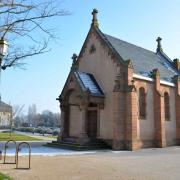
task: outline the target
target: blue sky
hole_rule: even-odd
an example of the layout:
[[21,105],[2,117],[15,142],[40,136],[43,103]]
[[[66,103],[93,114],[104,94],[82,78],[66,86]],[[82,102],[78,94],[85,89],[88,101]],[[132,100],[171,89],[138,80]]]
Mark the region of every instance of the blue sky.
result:
[[12,68],[2,72],[2,85],[1,89],[2,93],[2,100],[13,105],[21,105],[25,104],[25,112],[30,104],[36,104],[38,112],[48,109],[54,112],[59,112],[59,104],[56,100],[62,89],[70,69],[71,63],[71,57],[73,53],[79,53],[90,27],[92,17],[91,14],[93,8],[97,8],[99,12],[98,15],[98,19],[101,31],[121,39],[153,51],[156,51],[156,38],[159,36],[163,38],[162,45],[164,51],[171,59],[180,58],[179,49],[180,51],[180,13],[179,9],[180,5],[180,0],[175,0],[171,1],[167,0],[153,0],[149,1],[139,0],[90,0],[63,0],[60,5],[62,8],[71,12],[71,16],[66,16],[54,19],[47,23],[47,26],[56,27],[57,31],[56,33],[61,39],[50,44],[51,51],[45,54],[26,59],[27,64],[26,69],[28,70],[14,69]]

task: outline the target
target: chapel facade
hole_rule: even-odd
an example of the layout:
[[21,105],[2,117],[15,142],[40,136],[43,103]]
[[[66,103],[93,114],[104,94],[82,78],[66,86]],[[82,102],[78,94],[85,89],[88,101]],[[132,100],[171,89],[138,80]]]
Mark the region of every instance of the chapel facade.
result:
[[153,52],[129,43],[104,33],[100,30],[97,15],[98,12],[95,8],[92,13],[93,17],[90,29],[78,57],[75,53],[72,58],[73,62],[70,72],[63,89],[58,99],[60,103],[61,115],[61,131],[58,138],[58,142],[75,142],[84,145],[95,139],[104,141],[114,149],[119,150],[123,149],[134,150],[147,147],[164,147],[174,145],[179,145],[180,141],[180,64],[178,59],[171,60],[164,52],[161,45],[161,37],[157,38],[157,51]]

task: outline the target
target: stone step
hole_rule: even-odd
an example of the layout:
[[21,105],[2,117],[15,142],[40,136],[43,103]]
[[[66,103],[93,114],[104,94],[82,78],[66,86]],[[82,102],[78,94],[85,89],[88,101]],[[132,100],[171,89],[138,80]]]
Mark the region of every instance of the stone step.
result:
[[105,143],[106,142],[100,141],[98,141],[94,142],[96,141],[88,142],[90,143],[83,145],[79,145],[81,144],[75,143],[62,141],[60,142],[54,141],[51,143],[47,143],[46,146],[53,147],[68,149],[75,150],[97,150],[110,149],[112,148]]

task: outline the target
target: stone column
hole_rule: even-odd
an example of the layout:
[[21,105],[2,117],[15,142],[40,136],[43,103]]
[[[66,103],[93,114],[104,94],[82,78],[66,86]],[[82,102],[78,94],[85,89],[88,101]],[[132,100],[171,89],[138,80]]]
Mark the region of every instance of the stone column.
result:
[[164,97],[156,92],[153,93],[155,93],[154,96],[154,112],[155,128],[155,143],[157,147],[164,147],[166,146],[165,131],[165,123],[164,106]]
[[164,147],[166,146],[165,131],[165,120],[164,103],[164,96],[161,89],[160,84],[160,74],[158,70],[156,68],[153,72],[154,78],[155,79],[154,90],[153,94],[154,98],[154,114],[155,132],[155,145],[158,147]]
[[125,105],[126,112],[125,110],[125,121],[126,119],[125,126],[125,134],[126,148],[130,150],[136,150],[140,148],[140,145],[138,129],[138,102],[136,89],[134,83],[133,74],[134,70],[133,65],[131,60],[127,60],[126,63],[127,65],[125,73],[126,74],[124,80],[125,89],[124,89],[126,93],[125,100],[126,104]]
[[82,110],[82,126],[81,137],[87,137],[86,126],[86,118],[87,110],[88,109],[84,108]]
[[84,144],[88,142],[88,137],[86,129],[86,125],[87,111],[87,105],[85,104],[84,103],[81,107],[82,118],[82,122],[80,135],[78,141],[79,143],[83,145]]
[[127,149],[131,150],[135,150],[140,149],[140,143],[138,134],[138,114],[137,97],[137,93],[135,88],[132,84],[132,86],[129,86],[129,90],[127,91],[126,100],[126,145]]
[[120,83],[120,76],[119,74],[116,78],[115,83],[113,94],[113,149],[116,150],[121,150],[125,148],[125,128],[125,93],[122,91]]
[[66,136],[64,132],[64,128],[65,114],[65,106],[64,105],[60,105],[61,114],[60,118],[61,124],[60,128],[60,132],[58,136],[58,139],[57,140],[59,141],[63,140],[63,137],[67,137]]
[[176,106],[176,133],[177,145],[180,145],[180,76],[176,76],[175,80],[176,88],[175,102]]

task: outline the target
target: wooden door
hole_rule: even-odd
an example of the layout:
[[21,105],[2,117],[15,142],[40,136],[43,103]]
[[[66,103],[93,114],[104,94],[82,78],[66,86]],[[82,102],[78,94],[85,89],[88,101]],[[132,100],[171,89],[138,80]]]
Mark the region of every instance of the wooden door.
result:
[[88,111],[87,114],[87,131],[88,137],[92,138],[96,138],[97,136],[97,110],[90,110],[92,111]]
[[69,106],[65,109],[64,120],[64,126],[63,124],[64,128],[63,126],[64,130],[62,131],[64,131],[64,135],[65,137],[69,137],[69,133],[70,123],[70,118],[69,120],[70,116],[70,106]]

